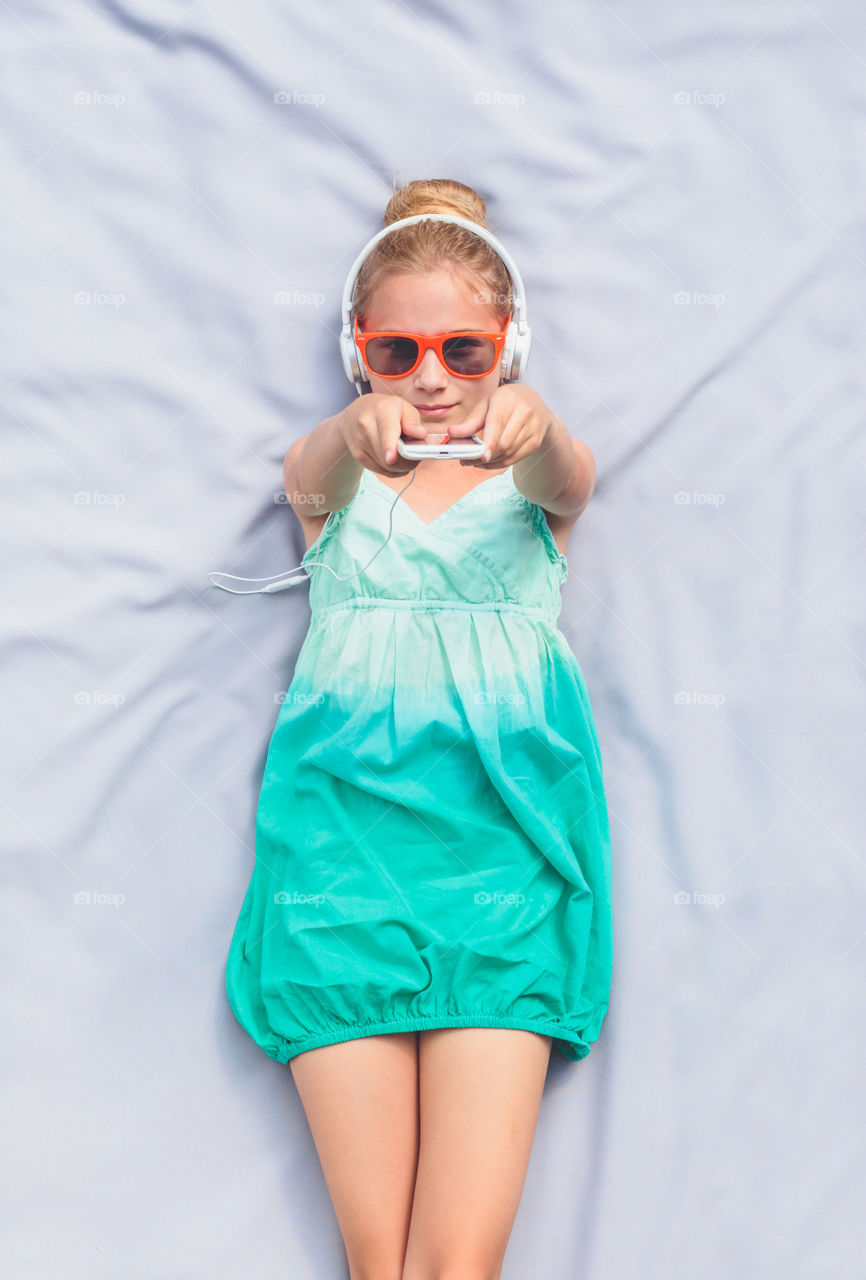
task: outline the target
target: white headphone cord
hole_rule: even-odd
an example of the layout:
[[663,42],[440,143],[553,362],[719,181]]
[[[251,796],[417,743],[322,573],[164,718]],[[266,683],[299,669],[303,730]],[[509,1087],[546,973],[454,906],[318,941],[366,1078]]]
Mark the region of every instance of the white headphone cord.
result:
[[[301,573],[299,577],[276,575],[272,574],[259,578],[246,578],[220,571],[210,571],[207,576],[211,584],[234,594],[274,593],[309,580],[309,575],[306,571],[306,566],[299,566],[289,574]],[[388,536],[366,564],[361,569],[350,575],[341,576],[326,563],[314,560],[309,564],[326,568],[340,581],[347,581],[365,571],[391,538],[394,507],[402,495],[414,481],[417,469],[413,469],[410,480],[396,495],[389,512],[389,527]],[[277,577],[276,581],[270,582],[266,587],[256,587],[249,590],[238,590],[212,580],[215,576],[247,582],[258,582]],[[319,539],[323,536],[334,513],[331,512],[319,535]]]

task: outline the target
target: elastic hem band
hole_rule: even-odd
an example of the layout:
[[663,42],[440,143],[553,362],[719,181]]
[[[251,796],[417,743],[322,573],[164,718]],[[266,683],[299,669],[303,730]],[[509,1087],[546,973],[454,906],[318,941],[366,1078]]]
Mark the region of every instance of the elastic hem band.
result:
[[542,1035],[548,1035],[560,1042],[559,1047],[563,1055],[573,1060],[581,1059],[589,1054],[590,1048],[577,1032],[571,1031],[551,1019],[533,1019],[495,1015],[474,1014],[458,1015],[441,1014],[408,1016],[396,1019],[333,1029],[293,1041],[276,1036],[272,1045],[262,1046],[267,1054],[282,1064],[310,1049],[381,1034],[464,1027],[485,1027],[526,1030]]

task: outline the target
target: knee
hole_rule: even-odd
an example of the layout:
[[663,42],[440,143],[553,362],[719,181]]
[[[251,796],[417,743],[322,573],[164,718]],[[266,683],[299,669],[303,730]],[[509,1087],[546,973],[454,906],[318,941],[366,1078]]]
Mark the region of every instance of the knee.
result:
[[356,1264],[350,1263],[349,1276],[351,1280],[402,1280],[403,1274],[402,1262],[396,1265],[372,1263],[368,1266],[364,1261]]
[[398,1256],[394,1251],[366,1249],[348,1256],[350,1280],[403,1280],[403,1253]]
[[423,1264],[418,1268],[403,1270],[401,1280],[500,1280],[502,1263],[490,1264],[469,1260],[462,1261],[454,1260],[440,1260]]
[[470,1266],[459,1265],[453,1266],[448,1265],[443,1269],[438,1269],[430,1274],[430,1280],[499,1280],[500,1271]]

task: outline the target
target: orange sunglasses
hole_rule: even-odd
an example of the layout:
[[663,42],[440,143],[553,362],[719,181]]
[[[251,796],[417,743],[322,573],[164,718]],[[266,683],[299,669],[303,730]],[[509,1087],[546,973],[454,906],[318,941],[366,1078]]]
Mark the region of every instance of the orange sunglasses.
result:
[[428,349],[433,349],[443,366],[454,376],[471,379],[484,377],[492,372],[500,359],[506,336],[505,332],[485,333],[467,331],[435,335],[424,335],[415,333],[383,331],[360,333],[356,316],[354,322],[354,339],[368,370],[380,378],[404,378],[416,370]]

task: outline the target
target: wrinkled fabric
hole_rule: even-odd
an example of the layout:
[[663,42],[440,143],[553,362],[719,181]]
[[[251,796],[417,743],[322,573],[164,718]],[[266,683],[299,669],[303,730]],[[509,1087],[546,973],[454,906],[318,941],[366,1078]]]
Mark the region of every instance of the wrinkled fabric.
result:
[[255,865],[233,936],[226,966],[226,990],[236,1019],[267,1054],[283,1064],[308,1049],[372,1034],[461,1026],[510,1027],[550,1035],[565,1059],[582,1059],[598,1036],[608,1004],[612,963],[610,838],[599,745],[589,697],[578,661],[557,625],[567,567],[541,509],[518,492],[510,469],[481,482],[434,521],[426,523],[374,473],[364,469],[355,498],[329,519],[301,562],[310,576],[311,623],[270,741],[257,810]]

